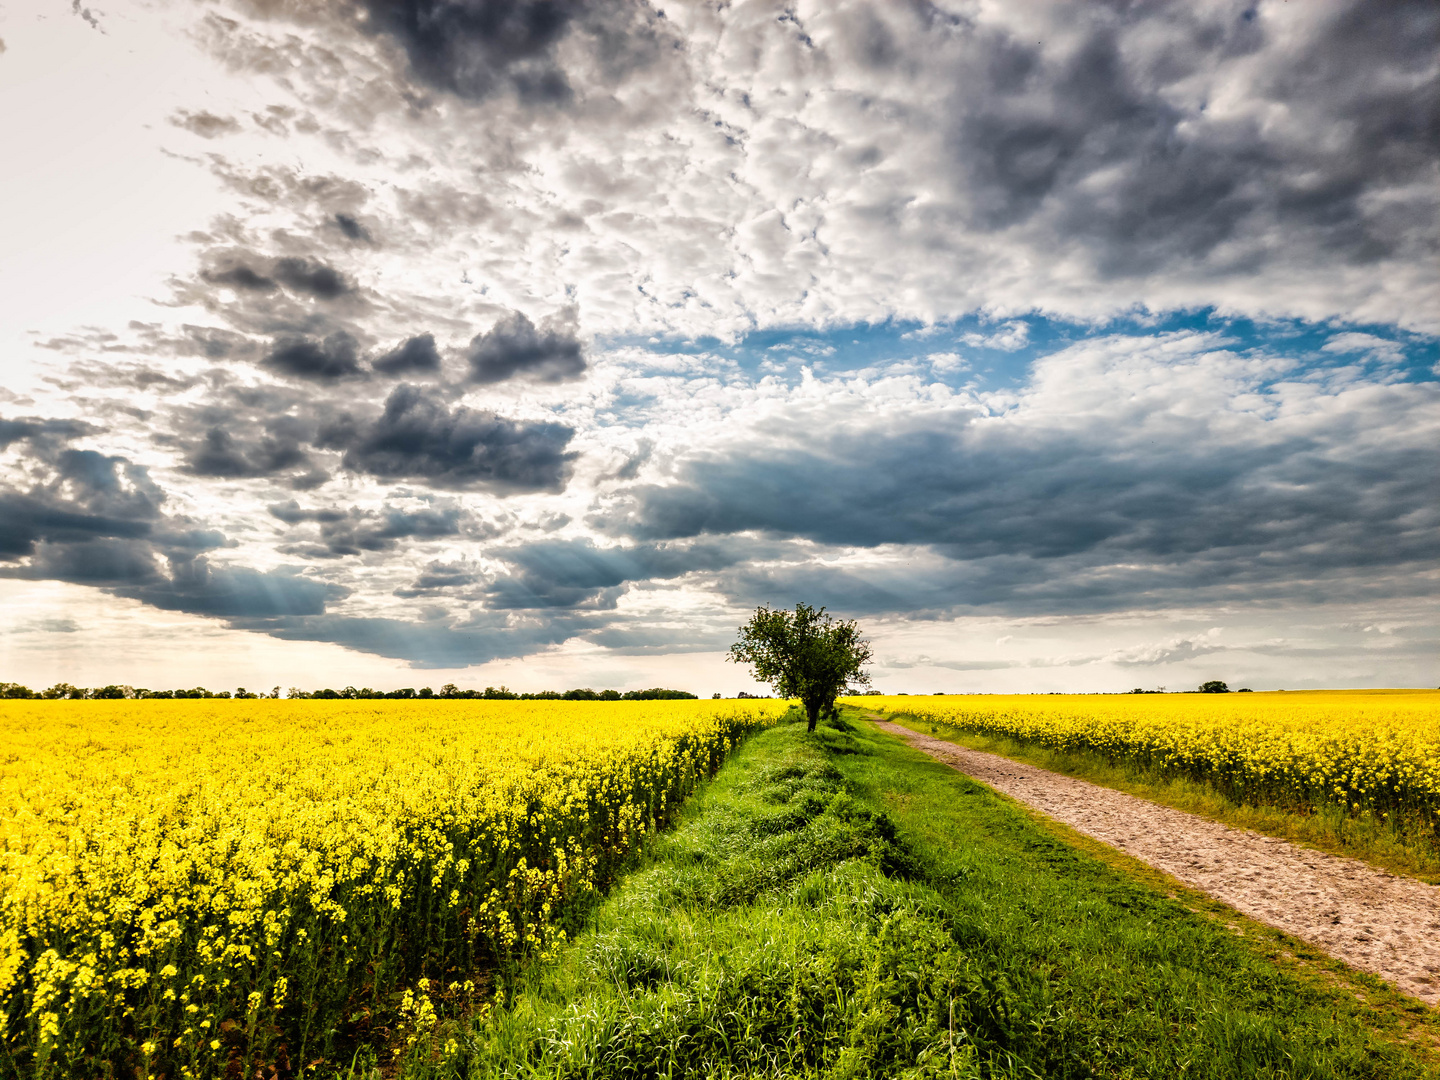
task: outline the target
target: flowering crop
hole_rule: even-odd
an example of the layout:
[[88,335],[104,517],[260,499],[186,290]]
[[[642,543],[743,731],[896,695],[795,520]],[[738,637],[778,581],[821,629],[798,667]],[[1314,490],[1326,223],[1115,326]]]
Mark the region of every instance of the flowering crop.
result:
[[1209,782],[1236,801],[1298,806],[1334,803],[1353,813],[1418,815],[1433,824],[1440,819],[1440,691],[1326,691],[1229,694],[942,696],[863,697],[849,700],[852,705],[911,716],[975,734],[1004,736],[1066,752],[1091,752],[1160,772]]
[[261,702],[14,702],[0,707],[0,983],[6,1072],[43,1076],[251,1075],[259,1065],[285,1072],[328,1057],[343,1040],[365,1036],[371,1017],[434,1015],[424,991],[433,978],[461,987],[469,973],[554,948],[590,896],[747,732],[777,719],[785,702]]

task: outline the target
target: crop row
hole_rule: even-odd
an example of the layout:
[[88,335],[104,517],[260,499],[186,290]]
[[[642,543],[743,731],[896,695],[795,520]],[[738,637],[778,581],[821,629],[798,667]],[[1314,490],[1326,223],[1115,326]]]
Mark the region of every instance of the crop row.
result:
[[745,735],[783,712],[784,702],[431,702],[260,702],[12,702],[0,707],[0,982],[6,1073],[38,1076],[203,1076],[287,1072],[336,1058],[357,1041],[394,1038],[406,1012],[424,1018],[428,988],[480,997],[476,973],[502,972],[519,957],[552,949],[646,833],[656,828]]
[[1440,693],[1433,691],[1391,692],[1336,691],[1244,694],[937,696],[866,697],[853,703],[978,735],[1003,736],[1066,753],[1090,753],[1165,775],[1177,775],[1209,783],[1237,802],[1265,803],[1302,808],[1335,803],[1351,814],[1402,815],[1440,822]]

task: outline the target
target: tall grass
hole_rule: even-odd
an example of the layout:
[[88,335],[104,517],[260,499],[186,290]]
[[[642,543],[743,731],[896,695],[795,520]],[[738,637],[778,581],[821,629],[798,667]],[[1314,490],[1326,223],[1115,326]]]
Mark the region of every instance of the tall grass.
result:
[[1325,988],[1270,962],[1263,946],[1065,845],[993,794],[891,738],[841,721],[810,736],[796,723],[755,735],[684,811],[677,829],[656,840],[647,861],[598,911],[592,928],[563,949],[555,962],[529,967],[484,1015],[441,1017],[407,1053],[401,1072],[414,1080],[473,1078],[846,1077],[1409,1077],[1435,1074],[1388,1018],[1371,1014],[1348,993]]

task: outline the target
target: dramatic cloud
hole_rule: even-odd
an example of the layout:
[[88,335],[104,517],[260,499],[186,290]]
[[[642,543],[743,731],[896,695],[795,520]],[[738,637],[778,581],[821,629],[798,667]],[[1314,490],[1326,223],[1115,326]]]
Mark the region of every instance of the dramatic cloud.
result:
[[416,81],[476,101],[507,92],[530,104],[565,104],[576,94],[557,51],[561,43],[578,38],[581,49],[595,52],[612,72],[646,62],[655,53],[653,14],[645,4],[629,2],[582,3],[568,0],[366,0],[367,29],[388,35],[402,47]]
[[355,241],[373,242],[373,238],[367,228],[351,214],[337,211],[333,216],[334,223],[348,239]]
[[323,614],[327,600],[343,597],[348,590],[301,576],[298,572],[288,569],[264,572],[242,567],[215,566],[202,557],[186,562],[173,563],[171,576],[139,581],[132,586],[117,589],[117,594],[140,600],[159,608],[234,619],[272,618]]
[[0,418],[0,450],[7,448],[14,442],[21,440],[30,440],[40,443],[49,443],[53,441],[65,441],[92,433],[96,430],[90,425],[81,421],[35,418],[24,418],[10,419]]
[[198,476],[235,479],[271,476],[311,466],[311,457],[300,444],[308,433],[303,425],[290,417],[282,416],[270,421],[263,429],[244,441],[239,440],[230,432],[219,426],[209,428],[199,443],[192,448],[187,458],[187,470]]
[[120,457],[80,449],[56,448],[38,438],[59,425],[33,422],[31,467],[43,478],[29,492],[0,491],[0,576],[91,585],[164,609],[222,617],[322,614],[327,597],[344,595],[348,590],[306,579],[288,570],[262,572],[244,567],[215,565],[201,552],[225,546],[225,536],[164,511],[166,496],[144,469]]
[[281,339],[263,361],[264,365],[282,375],[311,380],[331,380],[355,377],[364,373],[358,359],[357,342],[349,333],[339,331],[319,341],[311,339]]
[[486,588],[491,608],[502,609],[613,607],[620,587],[630,582],[676,578],[692,572],[715,570],[730,566],[754,552],[755,544],[646,544],[629,547],[602,548],[587,540],[557,540],[490,552],[493,557],[507,561],[516,569],[513,574],[497,578]]
[[428,540],[456,536],[465,531],[474,536],[492,535],[492,530],[475,527],[462,507],[454,504],[409,509],[388,505],[376,512],[353,507],[343,510],[336,508],[304,509],[294,500],[268,507],[270,514],[289,525],[312,523],[317,526],[318,542],[291,543],[280,548],[283,552],[311,558],[332,558],[393,550],[401,540],[412,539]]
[[332,268],[313,260],[293,257],[286,257],[277,260],[272,271],[276,279],[294,292],[326,300],[334,299],[351,290],[350,286],[340,274]]
[[[215,633],[247,632],[425,665],[470,666],[547,653],[618,683],[664,655],[719,650],[751,604],[808,600],[869,621],[894,672],[1123,680],[1223,663],[1274,674],[1304,660],[1372,683],[1422,670],[1440,564],[1440,314],[1440,9],[1427,0],[991,4],[832,2],[658,5],[640,0],[223,0],[91,26],[104,15],[7,23],[7,57],[33,65],[14,134],[16,229],[5,266],[6,386],[0,394],[0,584],[48,598],[50,581],[214,620]],[[178,91],[152,95],[154,69],[173,63]]]
[[351,291],[351,285],[334,268],[309,258],[287,257],[266,261],[262,269],[256,269],[254,264],[262,260],[231,255],[223,258],[221,268],[204,272],[201,277],[212,284],[226,286],[243,292],[272,293],[282,285],[295,294],[321,300],[334,300]]
[[[1264,384],[1285,372],[1217,350],[1204,336],[1179,336],[1156,343],[1140,337],[1103,340],[1059,352],[1037,365],[1029,390],[998,416],[974,403],[887,419],[876,427],[848,424],[797,445],[763,438],[685,460],[671,483],[634,486],[594,521],[603,530],[650,541],[755,531],[839,546],[923,545],[964,566],[963,572],[928,570],[941,605],[1050,602],[1100,607],[1213,587],[1237,591],[1269,583],[1312,581],[1342,570],[1383,574],[1440,560],[1440,520],[1430,491],[1440,458],[1431,439],[1440,415],[1436,385],[1348,388],[1317,400],[1307,387]],[[881,585],[890,572],[881,567],[864,573],[844,606],[914,605],[923,590]],[[833,595],[846,569],[827,568]]]
[[[10,559],[35,553],[38,542],[66,545],[102,539],[147,537],[162,519],[160,505],[166,497],[150,479],[147,470],[118,457],[103,455],[94,451],[55,446],[47,437],[68,426],[61,422],[32,421],[11,427],[10,434],[15,437],[17,426],[29,431],[16,437],[31,441],[31,463],[40,480],[28,492],[0,491],[0,503],[5,513],[0,518],[0,558]],[[125,548],[118,546],[105,549],[119,553]]]
[[403,660],[418,668],[460,668],[483,664],[494,659],[523,656],[574,637],[591,625],[578,616],[541,622],[511,623],[502,616],[458,622],[405,620],[389,618],[324,615],[313,617],[288,617],[236,623],[281,639],[299,642],[330,642],[361,652]]
[[467,588],[476,584],[482,580],[483,574],[479,567],[471,563],[458,561],[449,563],[437,560],[428,564],[410,585],[395,589],[395,595],[405,598],[433,595]]
[[446,490],[476,489],[500,492],[559,491],[569,479],[577,454],[566,451],[575,429],[558,423],[516,421],[461,406],[451,410],[441,399],[418,387],[403,383],[390,393],[381,415],[371,422],[339,421],[322,434],[323,445],[344,451],[343,462],[347,469],[389,480],[420,479]]
[[[1043,220],[1058,235],[1084,239],[1102,274],[1141,275],[1180,260],[1213,261],[1218,271],[1263,257],[1258,244],[1283,231],[1358,265],[1380,260],[1410,246],[1426,228],[1421,217],[1431,200],[1409,197],[1380,215],[1366,208],[1367,196],[1433,175],[1440,118],[1431,48],[1440,32],[1440,15],[1431,4],[1410,2],[1374,20],[1360,6],[1332,18],[1317,17],[1297,41],[1256,7],[1168,5],[1168,12],[1091,7],[1071,11],[1051,25],[1070,39],[1059,49],[1023,39],[1019,28],[978,30],[959,51],[965,65],[951,101],[954,159],[974,224],[990,230]],[[1282,129],[1265,129],[1257,104],[1283,102],[1289,113]],[[1395,72],[1396,81],[1383,85],[1362,74],[1366,61]],[[1249,105],[1229,96],[1243,85],[1254,99]],[[1281,61],[1267,72],[1258,69],[1262,56]],[[1430,92],[1417,95],[1417,78],[1431,83]]]
[[375,371],[392,376],[433,372],[439,371],[440,357],[432,334],[425,333],[406,340],[376,360],[372,365]]
[[521,312],[512,312],[486,333],[478,335],[470,343],[469,358],[472,382],[490,384],[518,377],[540,382],[555,383],[577,378],[585,372],[586,364],[581,345],[575,336],[573,312],[560,319],[544,322],[539,329]]

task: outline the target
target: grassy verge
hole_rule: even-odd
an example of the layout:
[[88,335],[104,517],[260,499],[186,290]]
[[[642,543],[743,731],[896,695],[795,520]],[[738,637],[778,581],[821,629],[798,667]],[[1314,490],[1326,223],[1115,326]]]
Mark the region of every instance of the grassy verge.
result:
[[1205,909],[1078,849],[1012,804],[885,734],[843,720],[809,736],[799,724],[782,725],[752,738],[685,810],[678,828],[657,839],[646,861],[598,910],[593,925],[549,964],[529,968],[487,1015],[432,1026],[401,1065],[409,1077],[1057,1077],[1435,1077],[1437,1025],[1429,1012],[1404,999],[1380,1001],[1377,988],[1310,973],[1311,960],[1277,956],[1290,943],[1237,929]]
[[1300,843],[1326,852],[1362,860],[1395,873],[1403,874],[1440,885],[1440,845],[1430,828],[1409,828],[1400,820],[1385,821],[1370,814],[1351,816],[1334,803],[1301,809],[1236,802],[1201,781],[1158,774],[1130,763],[1109,761],[1100,755],[1058,751],[1004,736],[979,734],[898,714],[890,718],[915,731],[936,736],[965,747],[991,753],[1105,786],[1223,823]]

